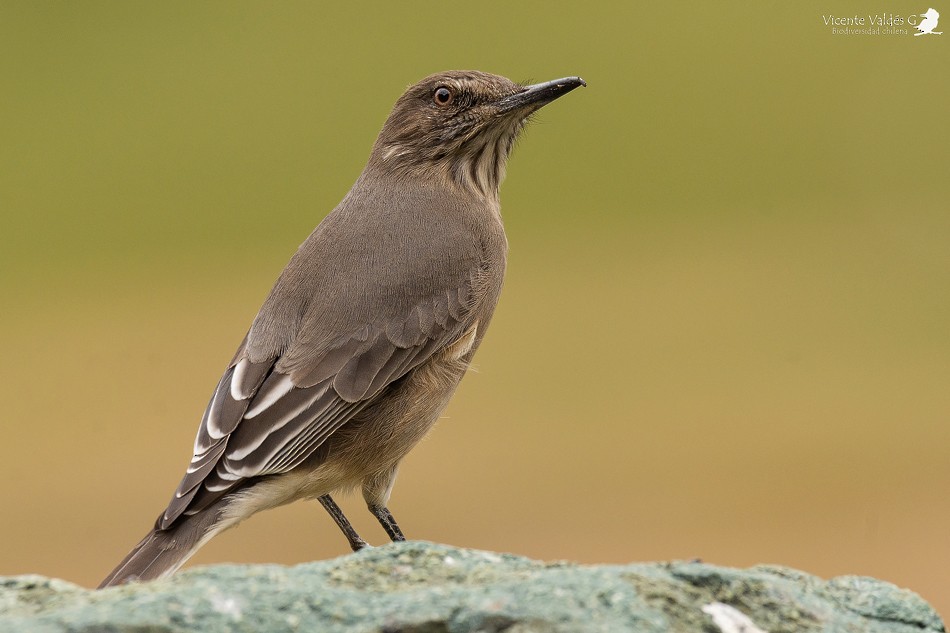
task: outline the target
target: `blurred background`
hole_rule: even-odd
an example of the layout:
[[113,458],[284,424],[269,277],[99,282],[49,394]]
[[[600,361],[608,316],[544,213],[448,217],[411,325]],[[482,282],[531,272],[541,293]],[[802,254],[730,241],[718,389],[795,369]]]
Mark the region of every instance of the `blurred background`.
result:
[[[542,111],[515,151],[501,195],[511,249],[506,289],[485,343],[440,425],[404,462],[390,507],[411,538],[588,563],[700,558],[721,565],[783,564],[821,575],[869,574],[918,591],[945,614],[950,612],[950,341],[949,36],[835,35],[822,15],[922,14],[927,4],[897,1],[728,5],[688,2],[647,7],[619,1],[581,7],[490,2],[353,5],[309,2],[121,3],[4,2],[0,10],[0,343],[3,354],[0,385],[0,574],[40,573],[94,586],[145,533],[170,496],[189,460],[195,430],[212,389],[281,268],[313,227],[342,198],[360,171],[392,103],[407,85],[438,70],[470,67],[536,82],[578,73],[590,84]],[[318,503],[301,503],[257,516],[206,546],[191,564],[227,561],[295,563],[346,554],[346,542]],[[342,503],[362,534],[378,545],[387,539],[356,497]]]

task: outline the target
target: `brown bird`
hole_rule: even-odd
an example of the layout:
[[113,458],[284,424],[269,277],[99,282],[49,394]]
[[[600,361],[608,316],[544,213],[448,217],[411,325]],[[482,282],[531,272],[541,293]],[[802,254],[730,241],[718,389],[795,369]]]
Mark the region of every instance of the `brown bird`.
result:
[[501,218],[498,192],[510,151],[529,114],[586,82],[576,76],[524,87],[503,77],[475,71],[454,71],[433,75],[410,87],[397,101],[373,147],[368,163],[348,194],[303,243],[279,277],[216,388],[199,426],[192,460],[171,501],[149,533],[103,581],[101,587],[170,575],[207,541],[255,513],[300,499],[318,498],[340,527],[354,550],[366,546],[329,495],[333,491],[359,487],[368,506],[393,541],[405,540],[387,505],[401,459],[429,431],[457,387],[487,329],[501,291],[508,246]]

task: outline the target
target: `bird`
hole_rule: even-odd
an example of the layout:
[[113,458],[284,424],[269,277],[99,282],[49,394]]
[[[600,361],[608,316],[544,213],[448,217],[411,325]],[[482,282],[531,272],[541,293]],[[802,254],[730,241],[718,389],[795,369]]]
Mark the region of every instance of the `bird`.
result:
[[928,8],[927,12],[919,16],[926,18],[914,27],[920,32],[913,35],[917,36],[929,34],[942,34],[942,32],[937,32],[933,30],[938,26],[939,14],[934,8]]
[[258,512],[298,500],[317,499],[340,528],[354,552],[366,546],[330,494],[359,489],[366,504],[393,542],[406,539],[387,506],[401,459],[429,432],[455,391],[485,335],[502,288],[508,248],[500,211],[499,190],[514,143],[534,112],[587,82],[575,76],[530,85],[480,71],[447,71],[423,78],[399,96],[373,145],[367,163],[348,193],[306,238],[280,274],[219,381],[200,422],[190,462],[182,480],[152,529],[100,584],[100,588],[170,576],[214,536]]

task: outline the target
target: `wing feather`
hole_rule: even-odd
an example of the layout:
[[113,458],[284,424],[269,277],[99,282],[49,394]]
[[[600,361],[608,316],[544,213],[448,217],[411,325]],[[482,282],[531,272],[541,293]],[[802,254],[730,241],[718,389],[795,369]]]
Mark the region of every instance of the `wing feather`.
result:
[[317,384],[335,376],[351,358],[357,355],[363,342],[356,338],[352,338],[345,341],[338,346],[324,351],[320,355],[315,355],[310,364],[305,365],[296,371],[291,371],[278,362],[278,371],[292,375],[295,383],[299,386],[306,387]]
[[337,430],[393,383],[463,336],[471,322],[470,275],[462,286],[422,298],[400,318],[358,326],[324,346],[314,346],[302,338],[284,352],[268,360],[253,362],[247,357],[251,331],[218,384],[199,427],[193,460],[158,525],[167,528],[180,516],[195,514],[250,478],[287,472],[305,461]]
[[342,399],[348,402],[356,402],[365,398],[375,378],[393,355],[397,349],[384,335],[378,335],[370,348],[363,353],[352,356],[336,375],[333,381],[333,387]]
[[297,436],[281,450],[279,454],[263,469],[263,473],[278,472],[287,472],[296,467],[313,453],[328,437],[353,416],[357,412],[368,404],[367,402],[351,403],[340,401],[334,405],[320,424],[310,424],[305,431]]
[[328,401],[332,402],[335,398],[333,394],[327,395],[329,380],[312,387],[304,388],[293,387],[270,407],[254,418],[245,418],[230,438],[227,454],[228,460],[236,462],[256,453],[261,446],[268,438],[289,427],[287,431],[292,433],[302,416],[306,416],[315,409],[319,411],[320,403]]

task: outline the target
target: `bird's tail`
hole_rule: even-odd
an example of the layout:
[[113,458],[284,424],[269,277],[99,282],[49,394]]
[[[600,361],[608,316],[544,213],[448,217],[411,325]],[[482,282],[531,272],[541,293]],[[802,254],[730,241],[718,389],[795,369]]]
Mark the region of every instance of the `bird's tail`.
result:
[[225,527],[220,524],[221,510],[213,506],[194,515],[181,517],[174,525],[167,529],[154,529],[142,539],[107,577],[99,585],[100,589],[133,581],[141,581],[157,579],[171,574],[187,561],[197,550],[215,534]]

